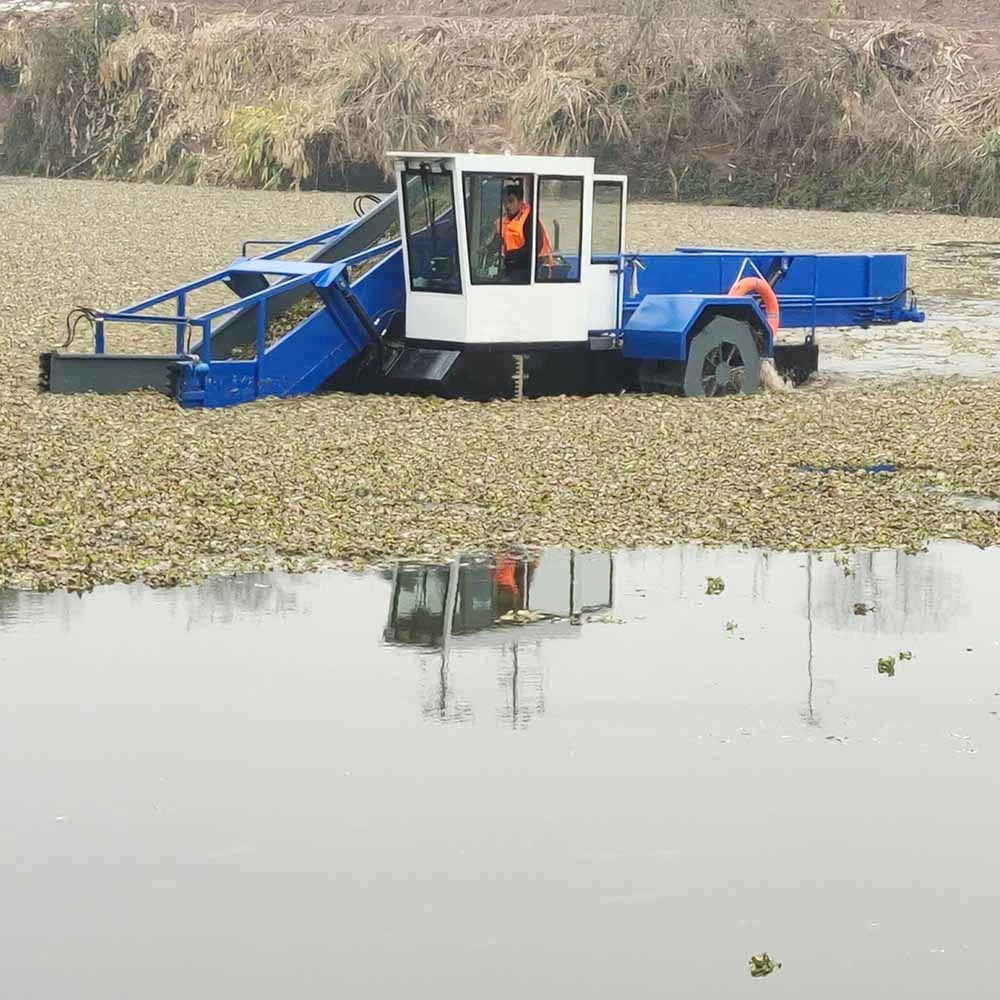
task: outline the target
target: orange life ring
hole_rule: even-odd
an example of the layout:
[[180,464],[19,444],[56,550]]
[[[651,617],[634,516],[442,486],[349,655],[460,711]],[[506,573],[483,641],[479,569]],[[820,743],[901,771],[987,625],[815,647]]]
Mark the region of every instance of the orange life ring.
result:
[[765,315],[773,335],[777,333],[779,328],[779,305],[777,296],[770,284],[763,278],[752,276],[737,281],[730,289],[728,293],[731,296],[745,296],[756,292],[763,299]]

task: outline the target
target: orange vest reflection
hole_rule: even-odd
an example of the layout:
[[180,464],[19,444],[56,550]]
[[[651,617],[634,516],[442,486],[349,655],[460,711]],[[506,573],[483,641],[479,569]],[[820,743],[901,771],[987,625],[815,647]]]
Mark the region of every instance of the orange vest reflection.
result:
[[496,587],[498,604],[505,610],[524,610],[525,595],[522,591],[518,578],[521,568],[525,567],[524,574],[529,580],[539,563],[539,556],[534,556],[526,560],[513,557],[507,554],[498,554],[495,559],[493,578]]

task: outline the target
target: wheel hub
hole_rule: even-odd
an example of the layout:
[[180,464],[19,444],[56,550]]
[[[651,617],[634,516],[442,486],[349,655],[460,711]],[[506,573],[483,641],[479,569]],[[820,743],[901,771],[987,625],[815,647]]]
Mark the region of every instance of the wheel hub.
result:
[[709,396],[740,392],[744,373],[744,365],[738,346],[726,340],[706,353],[702,369],[702,382],[705,394]]

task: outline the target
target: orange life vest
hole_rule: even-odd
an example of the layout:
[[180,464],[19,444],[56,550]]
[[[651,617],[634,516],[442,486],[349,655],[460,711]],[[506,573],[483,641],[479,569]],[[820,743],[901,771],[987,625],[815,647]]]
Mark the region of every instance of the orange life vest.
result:
[[516,571],[517,565],[516,561],[506,556],[501,556],[496,559],[494,574],[494,578],[498,588],[505,591],[516,601],[520,596],[520,589],[516,581]]
[[[526,240],[524,230],[526,219],[532,208],[527,203],[523,203],[521,209],[515,217],[510,219],[506,214],[496,222],[496,232],[501,235],[504,250],[508,252],[519,250],[525,246]],[[548,235],[543,224],[539,219],[538,224],[541,233],[542,241],[540,256],[547,259],[550,264],[553,251]]]

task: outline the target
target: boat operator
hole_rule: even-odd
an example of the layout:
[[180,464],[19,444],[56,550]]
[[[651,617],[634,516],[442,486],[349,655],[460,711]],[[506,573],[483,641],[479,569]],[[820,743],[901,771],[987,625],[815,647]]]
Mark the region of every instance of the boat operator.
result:
[[[529,241],[533,220],[532,207],[523,200],[521,189],[515,185],[508,185],[504,190],[504,213],[495,223],[495,235],[488,248],[493,252],[502,248],[503,256],[503,274],[509,281],[529,283],[533,257]],[[553,250],[547,231],[539,219],[536,237],[535,256],[551,266]]]

